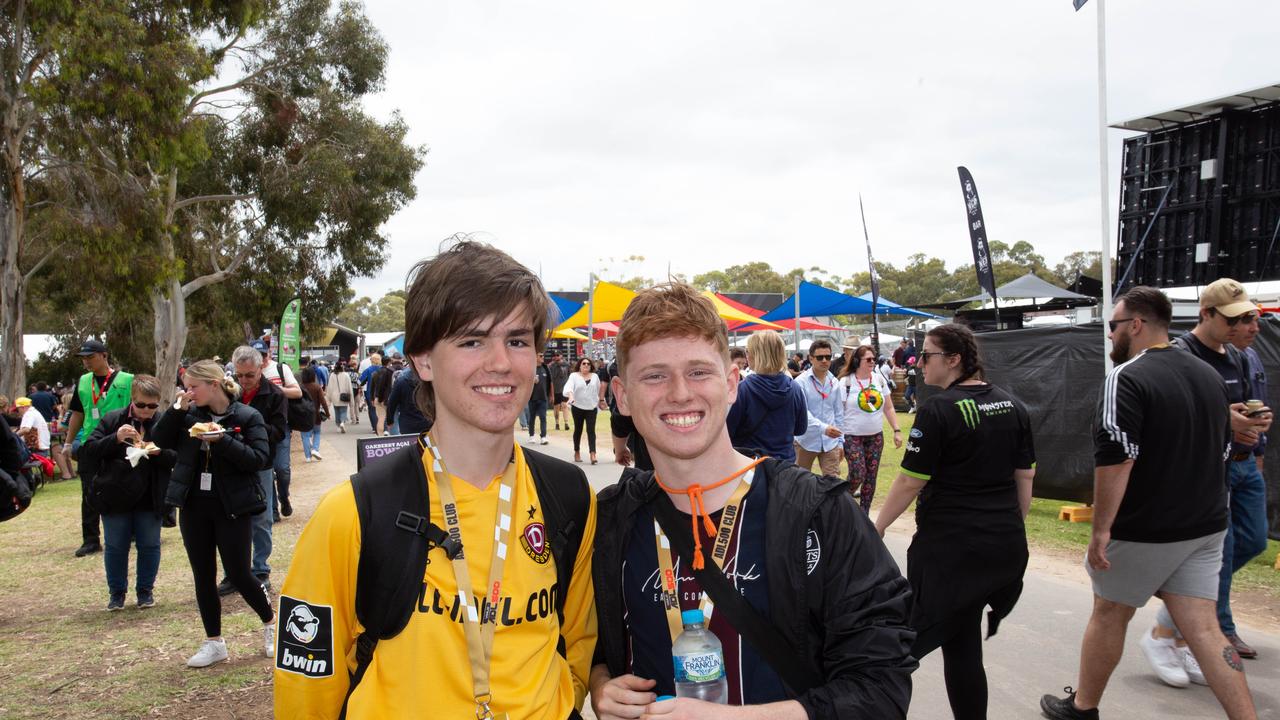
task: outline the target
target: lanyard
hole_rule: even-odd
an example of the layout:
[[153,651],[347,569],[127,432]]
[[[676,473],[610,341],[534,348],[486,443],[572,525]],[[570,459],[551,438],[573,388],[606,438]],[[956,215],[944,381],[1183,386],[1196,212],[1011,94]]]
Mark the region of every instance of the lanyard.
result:
[[826,400],[830,392],[823,392],[823,386],[819,384],[815,377],[811,373],[810,378],[816,392],[821,396],[822,400]]
[[[670,542],[655,519],[654,524],[655,540],[664,609],[673,644],[683,629],[679,599],[679,579],[673,567]],[[748,474],[738,486],[723,509],[719,526],[714,528],[715,540],[712,552],[712,560],[722,572],[728,546],[740,517],[741,505],[752,484],[754,474]],[[709,593],[704,590],[699,605],[708,623],[714,608]],[[764,459],[760,458],[730,478],[739,476],[751,470]],[[699,537],[700,530],[696,527],[697,508],[691,508],[694,512],[695,523],[694,534],[695,542]],[[699,542],[694,551],[696,556],[701,557],[701,548]]]
[[[514,489],[514,474],[504,473],[499,489],[498,515],[488,582],[486,586],[488,605],[481,618],[478,602],[473,601],[469,569],[464,552],[460,552],[452,559],[459,601],[466,610],[463,624],[469,652],[477,720],[489,720],[496,717],[490,707],[493,700],[489,686],[490,664],[497,621],[497,607],[500,596],[503,568],[507,552],[507,537],[511,523],[511,511]],[[461,530],[456,498],[451,480],[438,447],[429,434],[423,440],[424,447],[432,454],[433,461],[427,468],[428,476],[435,481],[440,494],[446,531],[461,543]]]
[[109,391],[116,373],[110,373],[104,380],[100,391],[95,377],[91,379],[91,399],[92,405],[96,408],[100,400],[106,397]]

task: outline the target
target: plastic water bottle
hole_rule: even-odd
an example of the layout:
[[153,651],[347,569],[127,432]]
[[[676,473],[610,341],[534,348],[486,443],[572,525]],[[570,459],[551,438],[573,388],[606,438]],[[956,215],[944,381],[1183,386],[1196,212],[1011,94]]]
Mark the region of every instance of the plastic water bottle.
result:
[[682,613],[683,632],[677,637],[673,645],[674,678],[676,696],[694,698],[717,704],[728,704],[728,690],[722,646],[718,638],[704,627],[704,618],[701,609],[687,610]]

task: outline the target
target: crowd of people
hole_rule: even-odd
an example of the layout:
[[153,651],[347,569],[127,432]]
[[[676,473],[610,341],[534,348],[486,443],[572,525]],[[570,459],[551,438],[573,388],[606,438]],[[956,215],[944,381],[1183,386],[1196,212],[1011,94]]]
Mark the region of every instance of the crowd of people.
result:
[[[229,364],[202,360],[185,368],[175,404],[161,408],[161,381],[114,368],[102,343],[88,340],[81,350],[85,371],[68,398],[24,397],[16,424],[26,446],[55,453],[53,439],[22,425],[28,412],[68,413],[65,443],[83,482],[81,555],[95,552],[101,523],[110,611],[125,606],[131,547],[137,554],[134,589],[139,607],[153,606],[161,527],[177,523],[189,561],[205,639],[186,664],[203,668],[230,657],[221,633],[221,595],[237,591],[263,623],[261,651],[274,658],[275,714],[280,718],[410,716],[429,706],[438,717],[575,718],[588,698],[600,720],[646,717],[905,718],[919,660],[940,649],[948,699],[955,718],[985,718],[989,708],[983,646],[1017,607],[1030,557],[1025,528],[1037,463],[1032,415],[1018,398],[987,380],[976,335],[960,324],[929,329],[919,350],[905,340],[885,363],[869,345],[836,349],[822,339],[791,360],[776,332],[754,332],[742,352],[732,348],[713,304],[687,284],[669,283],[640,292],[624,313],[612,363],[543,354],[550,302],[537,276],[497,249],[468,240],[413,268],[406,298],[405,355],[305,364],[296,374],[260,341],[233,350]],[[1201,292],[1199,324],[1187,336],[1170,340],[1171,304],[1161,291],[1137,286],[1119,297],[1109,323],[1115,366],[1105,379],[1095,418],[1094,520],[1085,565],[1094,595],[1073,690],[1041,698],[1041,711],[1053,720],[1095,719],[1135,610],[1158,597],[1163,611],[1138,645],[1159,679],[1170,685],[1208,684],[1230,719],[1257,717],[1241,660],[1258,656],[1236,630],[1230,604],[1232,575],[1266,546],[1262,455],[1271,420],[1261,363],[1252,348],[1261,312],[1238,282],[1223,279]],[[321,461],[318,428],[330,417],[341,432],[363,412],[376,434],[419,434],[417,442],[375,462],[327,492],[301,533],[276,606],[271,605],[271,528],[276,515],[289,516],[289,437],[300,431],[306,461]],[[672,652],[686,612],[696,609],[723,647],[728,706],[678,696]],[[596,414],[607,407],[621,478],[595,496],[580,466],[582,434],[596,464]],[[932,391],[907,403],[916,416],[906,438],[891,399],[895,365]],[[871,515],[886,427],[904,459],[874,521]],[[913,502],[916,524],[903,575],[882,538]],[[544,455],[549,409],[557,429],[573,427],[574,464]],[[512,439],[518,422],[529,441]]]

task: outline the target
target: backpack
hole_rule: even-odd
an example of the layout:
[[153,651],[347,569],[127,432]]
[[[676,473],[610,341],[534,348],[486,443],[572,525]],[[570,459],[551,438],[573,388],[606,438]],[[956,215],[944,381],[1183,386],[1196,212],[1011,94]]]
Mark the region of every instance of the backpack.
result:
[[[354,606],[358,621],[364,629],[356,641],[357,668],[352,675],[340,718],[345,716],[347,702],[367,670],[379,640],[394,638],[407,626],[416,606],[429,559],[429,552],[440,546],[450,558],[461,549],[445,530],[430,522],[430,502],[423,464],[421,439],[351,477],[361,531],[361,541]],[[543,520],[557,575],[556,613],[563,628],[564,605],[587,518],[592,491],[583,477],[564,472],[577,470],[570,464],[527,449],[523,449],[543,511]],[[563,636],[557,640],[557,650],[563,657],[567,651]]]
[[[301,398],[287,400],[287,423],[290,430],[302,432],[307,432],[315,428],[316,412],[315,404],[305,390]],[[284,375],[282,365],[277,361],[277,373],[283,384]]]
[[22,513],[30,506],[34,492],[32,485],[25,472],[19,472],[12,474],[0,468],[0,522],[6,521]]

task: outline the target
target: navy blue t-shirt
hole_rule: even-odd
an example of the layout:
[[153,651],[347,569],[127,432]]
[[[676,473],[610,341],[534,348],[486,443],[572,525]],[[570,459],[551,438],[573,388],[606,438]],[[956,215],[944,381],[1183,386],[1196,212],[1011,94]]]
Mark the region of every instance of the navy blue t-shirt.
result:
[[32,404],[41,414],[47,422],[51,422],[57,419],[55,410],[58,400],[53,394],[46,391],[38,391],[30,396]]
[[[623,565],[623,586],[624,620],[629,628],[628,668],[636,676],[656,680],[655,694],[674,695],[672,643],[662,600],[653,515],[646,506],[637,512]],[[769,617],[768,587],[765,576],[765,533],[768,496],[765,473],[755,472],[751,488],[744,498],[738,523],[730,540],[724,566],[725,575],[763,617]],[[760,704],[788,699],[784,684],[770,666],[722,615],[712,610],[709,628],[723,644],[730,705]],[[700,608],[702,591],[692,572],[673,549],[672,567],[679,577],[680,611]],[[705,557],[709,563],[714,540],[699,523]],[[711,516],[718,527],[721,512]],[[681,514],[686,523],[689,515]]]

